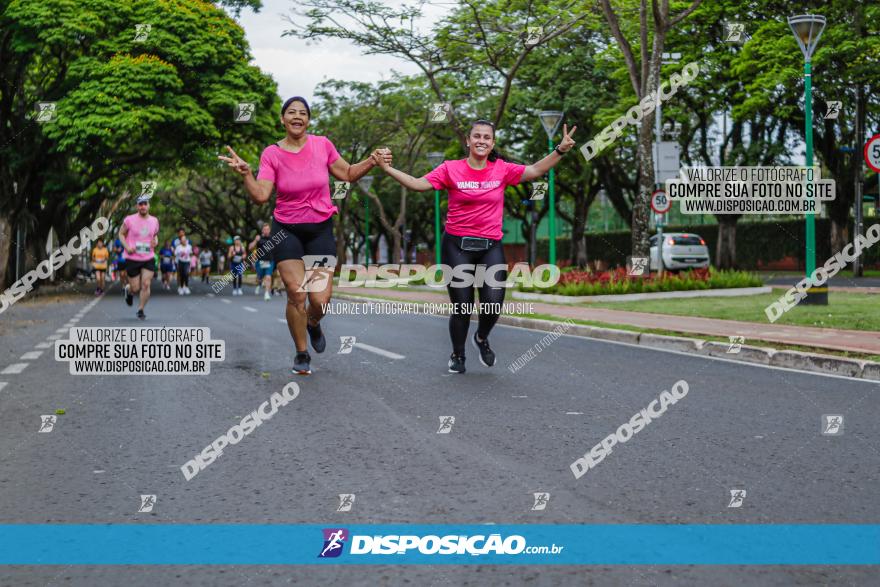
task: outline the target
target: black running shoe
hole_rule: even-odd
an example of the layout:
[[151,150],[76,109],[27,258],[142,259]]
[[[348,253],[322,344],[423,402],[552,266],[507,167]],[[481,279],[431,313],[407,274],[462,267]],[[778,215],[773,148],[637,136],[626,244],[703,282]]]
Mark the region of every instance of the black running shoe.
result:
[[307,329],[313,349],[318,353],[324,353],[326,346],[326,340],[321,329],[320,323],[315,326],[307,325]]
[[125,301],[128,306],[132,306],[133,304],[133,295],[130,291],[129,287],[127,285],[124,291],[125,297]]
[[492,367],[495,363],[495,355],[489,346],[488,339],[486,339],[481,342],[477,340],[477,334],[475,333],[472,339],[472,341],[475,347],[479,352],[480,362],[487,367]]
[[465,357],[462,355],[456,355],[454,352],[450,357],[448,364],[448,371],[451,373],[457,373],[462,374],[466,372],[465,365]]
[[137,312],[137,318],[141,320],[145,320],[146,317],[144,311],[140,309]]
[[297,352],[291,372],[294,374],[307,375],[311,374],[310,363],[310,355],[306,352]]

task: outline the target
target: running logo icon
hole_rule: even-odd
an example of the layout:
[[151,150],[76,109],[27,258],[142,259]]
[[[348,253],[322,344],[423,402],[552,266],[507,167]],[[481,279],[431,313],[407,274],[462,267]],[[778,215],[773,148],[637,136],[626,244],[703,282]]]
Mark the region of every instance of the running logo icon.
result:
[[355,500],[355,494],[339,494],[340,503],[336,511],[339,512],[347,512],[352,510],[353,504]]
[[826,414],[822,416],[822,423],[821,434],[824,435],[835,436],[843,434],[844,416],[839,414]]
[[730,491],[730,500],[727,508],[740,508],[743,504],[744,500],[746,496],[746,490],[740,490],[734,489]]
[[744,336],[729,336],[730,343],[728,348],[726,352],[728,354],[739,354],[742,346],[745,341]]
[[334,184],[334,190],[331,199],[338,200],[345,199],[350,189],[350,182],[336,181]]
[[342,554],[344,545],[349,536],[349,532],[342,527],[337,529],[322,529],[324,538],[323,543],[323,547],[317,558],[333,558],[338,557]]
[[455,417],[451,416],[439,416],[440,422],[440,426],[437,431],[437,434],[446,434],[450,433],[453,425],[455,421]]
[[356,342],[356,337],[352,336],[340,336],[340,348],[337,354],[350,354],[352,351]]
[[157,185],[157,181],[141,181],[141,192],[139,197],[146,197],[151,198],[156,190]]
[[724,38],[725,42],[737,43],[741,44],[746,41],[747,36],[744,23],[736,22],[724,23]]
[[39,433],[49,433],[53,431],[55,424],[57,420],[57,416],[53,415],[41,415],[41,424],[38,430]]
[[135,33],[134,42],[142,43],[146,41],[151,31],[151,24],[135,24]]
[[447,103],[433,103],[430,113],[430,121],[433,123],[445,123],[449,121],[451,110],[451,104]]
[[317,292],[324,291],[330,282],[333,274],[333,269],[336,265],[336,257],[332,255],[303,255],[303,261],[306,269],[304,279],[302,285],[296,290],[299,292]]
[[534,503],[531,509],[533,511],[540,511],[545,510],[548,503],[550,497],[549,493],[541,492],[537,493],[534,493]]
[[539,26],[528,26],[527,29],[527,33],[526,38],[524,43],[526,47],[532,47],[538,44],[543,34],[543,27]]
[[628,257],[628,275],[632,277],[640,277],[646,275],[646,271],[648,270],[648,257]]
[[138,513],[151,513],[156,503],[156,495],[152,494],[144,495],[140,495],[141,500],[141,504],[138,510]]
[[836,120],[840,113],[842,106],[842,101],[828,101],[826,113],[824,114],[823,119],[829,120]]
[[532,182],[532,192],[529,199],[535,201],[539,200],[543,200],[547,191],[548,183],[546,182]]
[[238,103],[235,109],[234,120],[237,123],[247,123],[252,121],[255,108],[255,103]]
[[51,122],[55,117],[57,102],[39,102],[35,105],[36,115],[36,122],[40,123]]

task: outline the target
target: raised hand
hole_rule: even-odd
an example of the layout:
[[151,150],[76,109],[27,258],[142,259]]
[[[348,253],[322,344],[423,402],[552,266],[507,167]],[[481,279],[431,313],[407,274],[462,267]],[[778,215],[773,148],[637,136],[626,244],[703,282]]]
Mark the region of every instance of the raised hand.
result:
[[218,156],[218,159],[227,163],[229,167],[241,175],[245,175],[250,172],[250,168],[249,164],[237,155],[231,147],[227,145],[226,148],[232,157]]
[[575,146],[575,142],[572,138],[572,136],[576,130],[576,126],[573,127],[570,132],[568,131],[567,124],[564,124],[563,131],[563,135],[561,143],[558,145],[558,149],[563,152],[567,152]]

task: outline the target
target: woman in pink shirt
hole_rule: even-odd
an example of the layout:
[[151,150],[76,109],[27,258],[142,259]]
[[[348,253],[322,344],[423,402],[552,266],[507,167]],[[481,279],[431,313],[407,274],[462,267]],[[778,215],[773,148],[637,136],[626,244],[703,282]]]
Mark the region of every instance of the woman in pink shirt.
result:
[[[495,355],[489,346],[488,337],[499,316],[505,293],[503,285],[507,278],[507,267],[501,243],[505,187],[544,176],[576,144],[571,137],[576,127],[569,132],[566,124],[561,142],[550,155],[529,166],[510,163],[498,158],[495,152],[495,129],[491,121],[479,120],[473,123],[469,132],[467,146],[469,153],[466,159],[446,161],[421,178],[416,178],[390,166],[387,150],[378,150],[373,153],[374,160],[385,172],[407,188],[415,191],[448,190],[448,214],[441,245],[441,262],[451,267],[471,265],[466,272],[474,276],[476,265],[485,265],[487,269],[479,294],[480,304],[490,304],[485,308],[480,308],[478,326],[472,341],[484,366],[491,367],[495,362]],[[450,317],[449,327],[453,350],[448,363],[449,372],[465,373],[465,347],[476,288],[454,277],[447,287],[454,310]]]
[[[253,201],[258,204],[267,203],[274,189],[277,195],[272,225],[272,255],[288,294],[286,319],[297,350],[292,373],[310,374],[310,357],[307,351],[307,333],[315,352],[322,353],[327,345],[319,324],[325,305],[329,303],[332,291],[332,277],[336,251],[332,217],[337,211],[330,198],[329,174],[342,181],[355,182],[377,165],[371,157],[352,165],[342,159],[328,138],[307,133],[311,113],[306,99],[297,96],[289,99],[282,105],[280,121],[286,132],[285,138],[265,149],[261,155],[258,176],[254,178],[249,165],[228,146],[230,157],[218,157],[243,176],[245,188]],[[384,159],[390,160],[390,154],[385,154]]]

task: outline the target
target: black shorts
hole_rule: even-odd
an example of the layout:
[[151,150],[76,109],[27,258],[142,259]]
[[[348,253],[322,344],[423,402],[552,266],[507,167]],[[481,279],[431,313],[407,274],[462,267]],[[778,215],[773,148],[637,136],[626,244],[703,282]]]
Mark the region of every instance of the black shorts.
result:
[[276,265],[285,260],[297,259],[302,260],[304,255],[321,255],[336,256],[336,243],[333,231],[333,217],[319,223],[282,224],[273,218],[272,225],[272,239],[280,241],[272,248],[272,257]]
[[139,276],[142,269],[144,269],[155,273],[156,269],[155,264],[155,259],[152,258],[144,261],[138,261],[130,259],[126,259],[125,264],[125,269],[129,277]]

